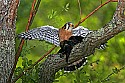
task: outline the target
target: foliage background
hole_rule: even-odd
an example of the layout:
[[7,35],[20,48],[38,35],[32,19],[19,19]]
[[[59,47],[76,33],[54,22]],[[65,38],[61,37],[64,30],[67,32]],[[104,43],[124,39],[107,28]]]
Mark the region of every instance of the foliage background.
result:
[[[97,49],[94,55],[88,57],[88,64],[83,67],[79,70],[77,70],[73,72],[68,73],[64,73],[64,71],[60,71],[56,74],[56,78],[57,78],[54,83],[99,83],[107,77],[113,72],[114,74],[110,76],[107,80],[103,81],[103,83],[124,83],[125,81],[125,71],[123,68],[119,73],[119,68],[120,68],[124,67],[125,63],[125,50],[124,52],[125,46],[125,33],[123,32],[122,32],[107,42],[108,46],[105,50],[99,50]],[[98,6],[102,3],[103,3],[108,0],[80,0],[82,15],[80,15],[80,10],[78,4],[78,0],[41,0],[41,3],[32,25],[30,29],[38,27],[45,25],[51,25],[55,27],[60,28],[67,22],[73,22],[74,24],[78,23],[79,20],[80,22],[80,18],[84,18],[86,16]],[[16,71],[15,72],[16,77],[23,69],[24,69],[28,67],[37,60],[50,49],[53,45],[44,41],[32,40],[34,41],[26,41],[25,46],[24,44],[23,50],[19,59]],[[109,22],[112,17],[116,7],[116,3],[109,3],[103,7],[90,17],[84,22],[81,25],[90,29],[90,30],[94,30],[98,29],[102,27],[107,23]],[[20,0],[20,5],[18,9],[18,13],[16,27],[16,34],[18,34],[25,31],[25,29],[28,19],[31,6],[33,0]],[[38,71],[37,67],[40,65],[38,65],[35,67],[16,82],[17,83],[37,83],[38,79],[37,73]],[[20,39],[16,39],[16,50],[18,47]],[[59,47],[58,47],[51,53],[56,53],[59,49]]]

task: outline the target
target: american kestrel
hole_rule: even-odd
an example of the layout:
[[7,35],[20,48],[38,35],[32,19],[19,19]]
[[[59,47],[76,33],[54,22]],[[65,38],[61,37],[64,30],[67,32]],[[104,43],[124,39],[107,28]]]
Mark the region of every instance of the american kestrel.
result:
[[[31,40],[35,39],[40,40],[44,40],[53,44],[57,46],[60,46],[61,48],[58,53],[61,53],[66,55],[66,62],[68,62],[68,58],[73,47],[75,45],[78,43],[82,42],[82,39],[86,37],[90,32],[93,32],[89,30],[88,29],[81,26],[79,26],[76,28],[75,29],[73,23],[69,22],[65,24],[62,28],[58,29],[59,28],[55,28],[52,26],[40,26],[42,27],[32,29],[26,32],[24,32],[18,35],[18,38],[26,39]],[[76,66],[78,69],[80,66],[80,64],[85,64],[86,60],[85,57],[80,60],[71,64],[64,68],[64,70],[74,70],[74,66]],[[100,46],[100,47],[104,47],[102,46],[104,45]],[[76,65],[73,64],[75,63]]]
[[18,35],[18,39],[19,38],[30,40],[36,39],[39,40],[44,40],[53,44],[57,46],[60,46],[60,42],[64,40],[68,40],[68,38],[70,38],[72,36],[77,36],[86,37],[87,34],[91,32],[91,31],[88,30],[88,29],[81,26],[79,26],[76,28],[74,28],[72,23],[70,22],[67,23],[60,29],[52,27],[54,26],[50,26],[46,25],[48,26],[43,26],[36,28],[30,30],[26,32],[24,32]]
[[[72,51],[73,45],[69,45],[70,44],[69,41],[66,41],[72,38],[75,38],[73,37],[70,36],[79,36],[79,37],[76,37],[78,40],[78,38],[82,40],[83,39],[79,38],[80,37],[84,37],[90,32],[89,30],[80,26],[74,29],[74,27],[73,23],[69,22],[67,22],[62,28],[58,29],[51,26],[41,26],[40,28],[36,28],[28,31],[29,32],[24,32],[18,35],[19,38],[25,39],[29,39],[29,40],[33,39],[44,40],[54,44],[61,47],[61,48],[60,52],[59,50],[59,53],[62,52],[65,54],[66,54],[66,62],[68,62],[68,59],[71,49]],[[65,45],[68,44],[68,46],[69,47],[64,48],[64,44]],[[77,43],[71,42],[75,44],[80,43],[77,41]],[[64,50],[62,50],[62,49],[66,49]]]

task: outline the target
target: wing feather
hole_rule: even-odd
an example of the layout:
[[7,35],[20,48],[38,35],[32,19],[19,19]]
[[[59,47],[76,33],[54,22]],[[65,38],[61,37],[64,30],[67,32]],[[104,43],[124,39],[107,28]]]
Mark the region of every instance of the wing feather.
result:
[[82,26],[78,26],[77,28],[73,29],[73,33],[72,31],[74,37],[75,36],[80,36],[85,37],[89,34],[88,33],[92,32],[86,28],[85,28]]
[[[73,29],[73,36],[81,36],[85,38],[88,34],[92,32],[93,31],[86,29],[88,28],[84,28],[83,26],[78,26],[77,28]],[[97,48],[101,49],[105,49],[107,45],[106,46],[106,42],[104,43],[103,43],[98,47]]]
[[26,32],[24,32],[18,35],[18,38],[26,39],[33,40],[33,39],[44,40],[51,43],[56,45],[59,46],[60,45],[58,32],[60,31],[58,29],[53,27],[54,26],[40,26],[42,27],[35,28],[30,30]]

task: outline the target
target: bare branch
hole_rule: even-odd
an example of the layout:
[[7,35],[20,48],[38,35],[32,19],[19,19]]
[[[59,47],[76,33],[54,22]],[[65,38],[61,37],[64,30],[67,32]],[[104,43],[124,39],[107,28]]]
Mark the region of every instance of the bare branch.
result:
[[84,18],[78,22],[75,26],[75,29],[77,27],[82,23],[88,18],[92,15],[98,10],[102,7],[110,2],[117,2],[117,0],[107,0],[106,2],[100,5],[90,13]]
[[82,13],[80,2],[81,1],[77,0],[78,2],[79,9],[80,19],[81,21]]
[[[116,12],[115,12],[112,20],[103,27],[100,29],[93,31],[89,34],[87,35],[85,39],[83,39],[83,42],[78,44],[73,48],[69,58],[69,63],[71,63],[78,60],[82,58],[82,57],[89,56],[95,52],[95,48],[96,48],[102,44],[103,43],[104,43],[119,33],[125,30],[125,17],[124,13],[125,9],[125,0],[119,0],[118,3],[116,10]],[[40,77],[39,79],[40,81],[38,82],[43,83],[52,83],[54,79],[55,73],[61,69],[59,68],[62,68],[68,65],[67,64],[65,61],[65,56],[64,58],[60,58],[60,55],[56,54],[54,55],[49,55],[48,57],[45,61],[45,62],[41,64],[40,68],[39,77]]]

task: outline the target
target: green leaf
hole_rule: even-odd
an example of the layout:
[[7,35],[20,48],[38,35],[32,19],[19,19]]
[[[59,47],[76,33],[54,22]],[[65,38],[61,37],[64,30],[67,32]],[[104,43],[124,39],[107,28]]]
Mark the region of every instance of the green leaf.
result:
[[29,60],[28,62],[28,66],[32,65],[32,60]]
[[69,3],[68,3],[62,8],[66,11],[70,10],[69,9]]
[[67,9],[69,7],[69,3],[67,3],[66,6]]
[[51,12],[48,16],[48,18],[51,19],[55,17],[56,17],[57,13],[58,12],[53,10],[53,8]]
[[23,56],[22,61],[23,59],[22,66],[24,66],[24,68],[28,67],[28,60],[25,56],[24,58]]
[[60,73],[58,71],[55,76],[55,80],[56,79],[60,77]]

